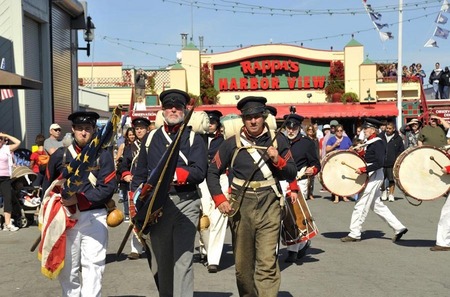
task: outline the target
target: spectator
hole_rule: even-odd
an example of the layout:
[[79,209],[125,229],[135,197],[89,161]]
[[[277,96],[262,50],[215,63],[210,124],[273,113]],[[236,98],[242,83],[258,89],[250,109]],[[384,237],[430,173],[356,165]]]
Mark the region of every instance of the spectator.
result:
[[410,71],[409,71],[407,66],[405,64],[402,68],[402,77],[405,78],[409,78],[411,75]]
[[450,77],[450,72],[448,67],[445,67],[444,71],[441,74],[439,80],[439,91],[441,95],[441,99],[449,99],[449,95]]
[[[306,131],[307,137],[313,141],[315,146],[315,150],[317,155],[317,159],[320,160],[319,142],[314,125],[307,125],[306,127]],[[315,179],[314,175],[310,175],[312,176],[309,176],[309,186],[308,197],[304,197],[306,199],[314,200],[314,183]]]
[[429,125],[423,127],[420,132],[418,138],[418,146],[427,145],[431,145],[439,148],[444,146],[447,144],[446,135],[445,131],[450,128],[450,124],[442,118],[434,114],[430,114],[430,118]]
[[[395,124],[392,122],[388,122],[386,126],[386,130],[384,132],[380,133],[379,137],[385,142],[386,146],[386,150],[383,168],[384,174],[384,178],[383,182],[381,186],[382,194],[380,199],[384,201],[388,199],[391,202],[395,201],[394,196],[395,182],[393,172],[393,167],[395,162],[397,158],[404,150],[404,144],[402,139],[398,132],[395,128]],[[387,190],[385,184],[385,182],[387,178],[389,185]]]
[[313,124],[314,129],[316,133],[317,140],[319,140],[323,138],[324,136],[323,132],[319,129],[317,121],[316,120]]
[[434,95],[434,99],[438,99],[440,98],[439,85],[439,79],[442,72],[442,70],[440,67],[440,63],[436,63],[435,65],[435,69],[430,73],[429,81],[430,82],[428,83],[433,85]]
[[[13,208],[13,194],[11,182],[11,178],[13,165],[13,153],[20,145],[21,141],[14,137],[8,134],[4,133],[0,133],[0,193],[3,197],[4,209],[4,218],[5,222],[3,227],[4,231],[17,231],[19,228],[14,225],[11,220],[11,215]],[[7,144],[7,140],[12,140],[13,144]]]
[[[325,124],[324,126],[323,124],[322,132],[324,133],[324,137],[319,140],[320,160],[321,158],[322,160],[326,153],[326,144],[325,139],[329,139],[330,130],[330,126],[329,124]],[[325,145],[324,143],[325,141]]]
[[133,110],[138,111],[145,111],[147,107],[146,106],[146,102],[145,104],[144,98],[143,96],[139,96],[137,97],[137,101],[134,105]]
[[380,65],[378,68],[377,73],[377,82],[383,82],[384,74],[384,67]]
[[[35,139],[35,143],[37,146],[37,150],[31,154],[30,159],[30,168],[36,175],[37,176],[33,183],[33,186],[41,186],[42,184],[43,178],[45,174],[46,165],[47,165],[49,159],[49,155],[45,152],[44,147],[45,136],[42,134],[38,134]],[[45,163],[44,159],[46,159]]]
[[142,68],[139,68],[136,74],[135,83],[135,94],[136,98],[140,97],[138,96],[145,97],[146,80],[148,77],[148,75],[144,72]]
[[52,155],[58,148],[63,146],[62,142],[59,140],[61,137],[61,128],[59,124],[55,123],[54,123],[50,125],[49,131],[50,135],[44,142],[44,148],[48,155]]
[[414,76],[418,77],[421,83],[422,85],[423,83],[423,81],[426,76],[426,74],[424,70],[423,71],[422,66],[419,62],[416,66],[416,70],[414,74]]
[[405,135],[405,148],[409,148],[418,146],[418,140],[421,124],[421,122],[417,119],[412,119],[411,121],[406,124],[406,127],[402,127],[399,132]]

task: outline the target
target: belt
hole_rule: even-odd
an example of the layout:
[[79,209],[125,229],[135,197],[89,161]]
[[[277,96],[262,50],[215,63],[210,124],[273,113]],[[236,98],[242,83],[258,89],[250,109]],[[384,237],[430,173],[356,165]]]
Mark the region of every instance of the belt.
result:
[[[254,190],[255,191],[258,189],[270,187],[276,184],[276,180],[272,178],[268,180],[254,181],[250,181],[247,186],[247,188],[250,188]],[[232,183],[238,186],[243,187],[246,182],[246,181],[241,179],[235,178],[233,178]]]

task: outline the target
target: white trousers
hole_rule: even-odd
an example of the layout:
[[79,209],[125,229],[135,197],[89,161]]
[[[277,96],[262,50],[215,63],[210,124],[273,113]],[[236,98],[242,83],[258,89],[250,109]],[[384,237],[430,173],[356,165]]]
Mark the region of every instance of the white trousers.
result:
[[[209,265],[219,265],[224,243],[228,221],[228,217],[224,216],[215,206],[205,180],[199,185],[202,195],[201,201],[202,205],[203,214],[209,216],[210,224],[209,228],[200,232],[200,245],[201,253],[206,253],[207,257],[207,261]],[[220,182],[223,192],[227,194],[228,184],[228,177],[224,174],[220,176]]]
[[450,194],[449,194],[442,208],[441,213],[440,219],[438,224],[436,242],[437,245],[445,247],[450,247]]
[[[308,197],[308,190],[309,184],[308,179],[304,179],[302,180],[298,180],[297,183],[299,187],[300,191],[303,196],[304,199],[306,200]],[[304,240],[299,243],[287,246],[287,250],[290,251],[297,252],[305,246],[307,242],[308,241]],[[286,203],[290,203],[289,201]]]
[[58,278],[62,288],[62,296],[77,297],[90,297],[101,296],[101,283],[105,265],[106,252],[108,240],[108,233],[106,221],[106,209],[93,210],[80,212],[80,218],[73,228],[66,230],[66,251],[65,255],[64,266],[59,275]]
[[131,253],[135,253],[140,254],[143,252],[143,246],[139,241],[135,233],[133,232],[132,232],[130,241],[131,249]]
[[360,239],[361,235],[362,226],[367,216],[370,209],[371,209],[381,218],[394,230],[395,234],[396,234],[406,227],[396,218],[385,204],[380,199],[381,194],[380,187],[384,179],[383,169],[378,169],[370,176],[367,186],[361,196],[356,203],[352,214],[350,226],[350,230],[349,237]]

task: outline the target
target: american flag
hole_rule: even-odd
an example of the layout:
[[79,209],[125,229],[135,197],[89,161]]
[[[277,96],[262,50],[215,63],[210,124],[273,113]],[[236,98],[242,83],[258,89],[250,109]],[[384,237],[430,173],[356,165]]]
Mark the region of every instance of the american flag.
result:
[[[0,89],[1,95],[1,99],[0,101],[2,101],[6,99],[11,98],[14,96],[12,89]],[[1,70],[5,70],[5,58],[2,58],[1,62],[0,67]]]

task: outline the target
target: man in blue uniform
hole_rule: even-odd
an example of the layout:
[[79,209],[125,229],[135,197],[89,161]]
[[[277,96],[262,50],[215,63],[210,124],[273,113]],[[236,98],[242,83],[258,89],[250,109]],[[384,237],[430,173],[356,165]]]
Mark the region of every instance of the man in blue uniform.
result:
[[[172,185],[167,194],[168,198],[165,204],[163,214],[150,229],[151,247],[154,253],[158,269],[157,278],[160,296],[188,297],[193,295],[193,257],[195,238],[200,211],[200,201],[197,186],[204,180],[207,170],[207,153],[205,144],[201,136],[192,132],[190,127],[187,127],[180,140],[180,148],[177,167]],[[179,129],[185,118],[186,106],[190,99],[188,94],[180,90],[172,89],[163,91],[160,95],[163,111],[164,125],[157,129],[152,131],[143,139],[138,159],[137,168],[135,169],[131,185],[131,191],[135,191],[141,184],[146,182],[149,175],[156,167],[170,143],[174,140]]]
[[[308,197],[309,181],[308,177],[316,175],[321,169],[320,160],[319,160],[316,147],[313,141],[300,133],[300,127],[305,117],[295,114],[284,115],[284,119],[287,120],[286,127],[286,135],[289,140],[291,147],[292,156],[296,164],[297,171],[299,172],[303,169],[306,168],[303,174],[297,174],[297,180],[293,182],[292,187],[294,189],[298,187],[305,200]],[[299,243],[287,246],[288,256],[285,260],[286,263],[292,263],[303,257],[311,243],[310,240],[306,240]],[[295,191],[290,194],[293,195],[293,199],[297,199],[297,194]]]
[[369,210],[371,209],[386,222],[387,222],[394,231],[393,242],[399,241],[408,230],[392,213],[386,205],[381,200],[381,195],[380,186],[384,179],[383,166],[385,157],[386,145],[377,135],[382,122],[368,117],[363,125],[366,141],[364,157],[367,167],[357,168],[356,173],[361,174],[366,172],[369,176],[369,181],[361,196],[356,203],[352,215],[350,226],[350,233],[345,237],[341,238],[341,242],[360,242],[362,226],[366,218]]
[[[132,124],[135,130],[136,140],[132,143],[125,147],[123,154],[123,158],[121,163],[118,169],[118,173],[126,184],[127,188],[125,192],[126,205],[132,218],[135,214],[135,209],[134,204],[129,197],[128,193],[130,184],[132,180],[134,171],[137,166],[137,159],[140,151],[141,143],[142,139],[147,135],[150,122],[147,118],[138,117],[132,120]],[[130,241],[131,247],[131,251],[128,257],[130,260],[134,260],[139,259],[140,255],[143,251],[142,245],[137,238],[136,234],[133,233]],[[130,204],[131,208],[128,207]]]
[[[77,204],[80,215],[74,227],[66,230],[66,249],[64,266],[59,275],[59,279],[64,296],[101,296],[101,284],[105,263],[108,234],[106,221],[107,213],[105,203],[112,199],[117,183],[113,157],[110,151],[101,148],[95,167],[84,180],[79,192],[68,198],[63,197],[62,204],[67,207]],[[83,148],[90,143],[93,137],[96,125],[96,120],[100,117],[96,112],[74,112],[67,118],[72,121],[73,143],[67,147],[59,147],[51,156],[48,165],[43,187],[47,189],[52,181],[58,178],[67,164],[80,153]]]
[[[222,215],[218,209],[215,206],[205,180],[199,186],[203,198],[201,198],[203,215],[205,215],[209,218],[210,226],[205,230],[200,230],[200,247],[203,251],[200,253],[206,253],[207,261],[207,268],[209,273],[217,273],[222,252],[228,220],[228,218]],[[208,149],[208,162],[210,163],[220,146],[224,142],[224,137],[220,131],[220,117],[222,117],[222,113],[217,110],[206,111],[209,118],[209,129],[208,133],[204,135],[206,144]],[[228,182],[226,174],[223,174],[220,178],[221,180],[222,190],[227,191],[228,186]]]
[[[286,138],[280,134],[273,142],[274,135],[269,129],[265,121],[268,115],[266,107],[266,98],[249,96],[242,99],[237,105],[241,113],[244,126],[239,134],[226,140],[220,147],[209,167],[207,181],[208,185],[216,206],[221,213],[231,215],[230,219],[236,272],[237,284],[240,296],[260,296],[273,297],[277,296],[280,284],[280,272],[277,259],[277,247],[280,228],[280,197],[279,180],[295,180],[296,168]],[[220,184],[220,176],[228,169],[231,177],[231,201],[236,200],[232,205],[223,193]]]

